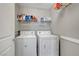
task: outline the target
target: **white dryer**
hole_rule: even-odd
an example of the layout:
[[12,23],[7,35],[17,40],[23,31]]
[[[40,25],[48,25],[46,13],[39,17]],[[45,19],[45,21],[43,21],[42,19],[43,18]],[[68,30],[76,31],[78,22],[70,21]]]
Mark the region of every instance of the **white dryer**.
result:
[[19,35],[16,39],[16,56],[36,56],[37,54],[37,40],[35,34],[35,32],[33,31],[22,31],[20,37]]
[[52,35],[50,31],[45,32],[47,31],[41,32],[43,31],[39,31],[37,32],[38,38],[38,55],[41,56],[58,56],[59,54],[59,41],[58,36],[54,35]]
[[51,35],[51,31],[37,31],[37,36],[42,35]]

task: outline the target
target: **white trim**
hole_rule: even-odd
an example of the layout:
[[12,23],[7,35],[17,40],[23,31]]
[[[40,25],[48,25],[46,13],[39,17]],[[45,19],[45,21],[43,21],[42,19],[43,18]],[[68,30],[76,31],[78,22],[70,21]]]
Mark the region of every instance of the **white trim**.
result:
[[15,34],[13,34],[9,35],[11,34],[4,36],[0,37],[0,40],[5,38],[10,37],[15,38]]
[[60,39],[68,40],[69,41],[79,44],[79,39],[77,39],[69,37],[64,36],[60,36]]

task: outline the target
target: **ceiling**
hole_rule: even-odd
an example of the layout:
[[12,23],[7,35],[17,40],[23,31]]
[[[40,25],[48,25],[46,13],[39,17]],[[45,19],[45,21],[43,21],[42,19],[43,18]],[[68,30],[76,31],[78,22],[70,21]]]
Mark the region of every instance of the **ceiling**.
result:
[[23,7],[30,7],[39,8],[46,9],[50,9],[52,5],[52,3],[17,3],[18,6]]

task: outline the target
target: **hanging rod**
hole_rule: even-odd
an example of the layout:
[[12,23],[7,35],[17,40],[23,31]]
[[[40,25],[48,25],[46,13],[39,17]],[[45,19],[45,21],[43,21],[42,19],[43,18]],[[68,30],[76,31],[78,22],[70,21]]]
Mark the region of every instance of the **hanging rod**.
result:
[[73,3],[68,3],[70,4],[64,5],[62,3],[63,8],[65,8],[71,5]]

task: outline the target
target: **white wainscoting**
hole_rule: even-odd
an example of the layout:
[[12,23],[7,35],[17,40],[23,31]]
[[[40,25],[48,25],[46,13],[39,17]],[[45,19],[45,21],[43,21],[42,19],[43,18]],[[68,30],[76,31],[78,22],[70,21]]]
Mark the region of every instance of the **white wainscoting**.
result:
[[79,39],[72,38],[70,37],[60,36],[60,55],[63,56],[79,56]]
[[15,54],[14,41],[14,35],[7,35],[9,36],[1,37],[0,40],[0,53],[1,57],[2,55],[7,56],[11,56],[15,55]]

